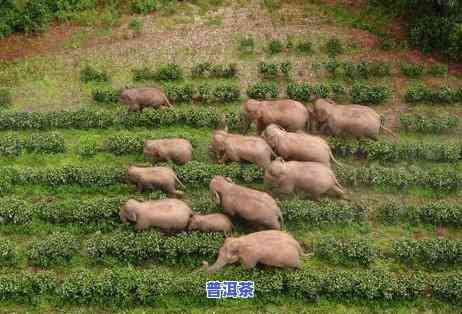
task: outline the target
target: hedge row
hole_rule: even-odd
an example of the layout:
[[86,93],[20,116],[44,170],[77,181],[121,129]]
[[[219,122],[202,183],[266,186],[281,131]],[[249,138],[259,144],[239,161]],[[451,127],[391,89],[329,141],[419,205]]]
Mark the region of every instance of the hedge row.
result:
[[462,143],[421,143],[417,142],[405,143],[397,143],[382,141],[374,141],[364,140],[360,141],[354,140],[348,140],[336,138],[330,138],[329,141],[336,155],[341,156],[354,156],[366,158],[369,160],[394,161],[407,160],[423,160],[447,162],[453,162],[462,159]]
[[228,113],[224,116],[220,111],[214,108],[197,107],[195,108],[172,108],[160,110],[147,109],[140,113],[128,113],[126,108],[117,111],[95,110],[64,111],[52,112],[22,112],[0,111],[0,130],[41,129],[55,129],[59,128],[66,129],[70,128],[79,129],[104,129],[112,127],[129,128],[139,127],[154,128],[158,128],[176,124],[199,127],[217,128],[223,121],[223,116],[227,120],[230,128],[238,128],[241,118],[238,113]]
[[[367,167],[346,167],[337,169],[337,175],[340,181],[348,185],[376,185],[397,188],[407,188],[413,186],[420,186],[440,190],[452,191],[462,187],[462,174],[450,167],[438,168],[428,170],[414,167],[402,168],[389,168],[378,166],[371,166]],[[116,184],[125,181],[126,168],[93,165],[79,166],[68,165],[57,168],[19,168],[5,167],[0,170],[0,192],[7,193],[12,185],[39,184],[50,186],[56,186],[74,184],[85,186],[106,186]],[[248,183],[252,182],[257,183],[262,181],[263,171],[254,165],[233,163],[225,165],[217,164],[210,164],[193,161],[183,166],[173,166],[179,178],[186,184],[207,185],[214,176],[219,175],[227,176],[239,182]]]
[[215,86],[205,83],[198,85],[194,85],[190,83],[180,84],[181,85],[166,84],[164,87],[165,92],[168,99],[176,103],[186,103],[194,101],[209,102],[230,102],[239,100],[241,95],[239,86],[233,83],[221,83]]
[[331,236],[322,237],[317,243],[314,244],[314,252],[317,257],[324,259],[334,264],[349,265],[356,265],[367,266],[377,258],[378,254],[378,249],[369,240],[338,240]]
[[404,205],[403,203],[389,202],[377,209],[377,215],[379,220],[384,223],[392,224],[396,224],[404,221],[408,221],[414,223],[426,223],[436,225],[454,226],[458,227],[462,226],[462,206],[458,204],[440,201],[434,201],[421,205],[413,205],[415,206]]
[[160,297],[181,295],[187,298],[196,298],[206,304],[213,302],[206,299],[205,283],[209,280],[253,280],[255,284],[255,297],[259,299],[269,299],[277,295],[287,295],[301,300],[316,301],[322,297],[346,300],[379,300],[386,301],[409,300],[423,297],[440,299],[459,304],[462,299],[462,275],[458,273],[451,273],[440,275],[431,275],[423,273],[396,273],[379,270],[335,271],[318,271],[310,269],[295,271],[279,271],[265,272],[261,270],[245,271],[239,268],[230,268],[219,274],[208,275],[204,273],[180,273],[156,269],[146,270],[136,270],[132,268],[118,268],[96,273],[85,270],[77,270],[59,279],[55,272],[20,273],[0,274],[0,300],[34,303],[41,297],[57,297],[56,301],[77,304],[110,304],[122,306],[133,304],[154,305]]
[[38,133],[32,134],[25,138],[16,134],[4,134],[0,140],[0,155],[5,156],[16,156],[20,154],[24,151],[31,153],[48,153],[52,154],[65,152],[66,150],[63,136],[55,132],[49,133]]
[[[56,202],[40,202],[32,204],[13,197],[2,197],[0,205],[0,217],[4,223],[13,224],[28,224],[35,218],[49,223],[58,224],[73,223],[83,225],[98,223],[108,223],[115,226],[120,224],[118,213],[121,205],[132,196],[121,196],[119,197],[99,197],[94,199]],[[285,222],[314,226],[343,223],[348,224],[367,221],[368,211],[365,207],[344,202],[335,202],[331,200],[324,200],[320,202],[314,202],[307,200],[283,200],[280,205]],[[207,213],[220,211],[212,199],[208,196],[203,198],[195,198],[191,205],[194,212]],[[148,198],[157,198],[162,197],[161,193],[152,193]]]
[[334,79],[340,72],[347,78],[353,80],[362,79],[366,80],[375,77],[385,77],[391,75],[391,68],[390,64],[380,61],[374,61],[364,60],[357,63],[354,63],[350,61],[344,62],[339,62],[335,59],[331,59],[322,65]]
[[31,265],[42,267],[48,267],[52,265],[66,264],[75,255],[76,255],[79,248],[79,241],[73,235],[66,233],[55,233],[46,238],[35,240],[28,246],[27,253],[28,260]]
[[411,103],[425,102],[441,104],[451,104],[456,103],[462,101],[462,88],[455,89],[448,86],[443,86],[437,89],[432,89],[427,87],[423,85],[418,85],[408,88],[405,97],[406,102]]
[[412,131],[424,133],[441,133],[449,130],[459,126],[460,124],[460,119],[456,116],[447,114],[433,115],[411,114],[401,114],[400,119],[401,128],[407,131]]
[[238,69],[236,64],[213,64],[209,62],[205,62],[194,65],[191,70],[191,77],[196,78],[232,78],[238,76]]

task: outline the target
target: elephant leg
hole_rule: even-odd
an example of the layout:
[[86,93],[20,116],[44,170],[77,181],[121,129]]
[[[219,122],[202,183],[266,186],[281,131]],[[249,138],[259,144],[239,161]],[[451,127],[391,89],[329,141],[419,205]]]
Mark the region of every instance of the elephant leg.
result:
[[242,265],[244,269],[251,269],[255,267],[257,263],[257,259],[252,256],[245,254],[240,256],[241,264]]
[[137,188],[138,192],[142,193],[143,191],[144,193],[144,184],[142,182],[138,182],[137,184]]
[[222,156],[218,161],[218,163],[226,163],[229,159],[229,158],[226,152],[224,152]]
[[256,124],[257,134],[257,135],[261,135],[261,134],[264,130],[265,129],[265,125],[261,120],[257,120]]

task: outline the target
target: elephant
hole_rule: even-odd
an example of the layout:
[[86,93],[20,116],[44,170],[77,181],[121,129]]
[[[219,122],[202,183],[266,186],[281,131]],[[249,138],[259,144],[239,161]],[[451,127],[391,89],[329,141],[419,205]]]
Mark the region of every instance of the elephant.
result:
[[214,214],[202,215],[198,214],[194,214],[190,219],[188,227],[188,230],[199,230],[205,232],[223,232],[226,236],[230,235],[233,228],[233,225],[229,218],[225,215],[220,213],[212,213]]
[[291,132],[302,130],[303,131],[310,128],[310,110],[300,102],[288,99],[283,100],[261,101],[250,99],[243,104],[244,110],[250,122],[256,121],[257,135],[260,135],[269,124],[276,124]]
[[184,193],[176,189],[176,184],[177,182],[184,187],[184,186],[178,178],[174,170],[169,167],[140,167],[132,165],[128,167],[127,174],[129,181],[137,185],[138,192],[142,192],[146,189],[154,189],[158,188],[169,194],[170,197],[182,197]]
[[333,136],[351,136],[357,138],[369,138],[375,140],[377,140],[381,128],[387,133],[395,137],[396,137],[393,132],[382,125],[381,117],[374,109],[360,105],[338,105],[334,102],[326,99],[319,98],[315,100],[314,107],[314,114],[315,118],[321,126],[320,131],[326,134],[328,130]]
[[331,194],[343,198],[345,193],[343,188],[337,180],[335,175],[331,169],[323,164],[318,162],[310,162],[288,161],[286,162],[281,159],[275,159],[266,170],[264,176],[264,180],[265,184],[276,188],[279,193],[286,195],[296,191],[301,191],[307,193],[315,200],[319,200],[321,195],[326,194]]
[[223,163],[229,160],[237,162],[241,160],[256,163],[259,167],[264,168],[270,164],[273,152],[270,146],[262,138],[253,136],[245,136],[237,134],[229,134],[226,129],[224,130],[214,130],[211,146],[212,149],[218,158],[220,163]]
[[235,184],[231,179],[220,176],[215,176],[211,181],[209,186],[211,191],[214,195],[216,203],[223,207],[223,212],[231,217],[238,216],[244,219],[253,225],[260,229],[275,229],[280,230],[283,223],[283,217],[280,209],[277,203],[268,193],[255,190]]
[[262,135],[262,136],[275,152],[277,155],[281,156],[284,160],[307,161],[319,162],[329,167],[331,160],[338,165],[341,165],[334,157],[330,147],[324,139],[320,137],[307,134],[303,132],[288,132],[277,125],[271,123],[265,130]]
[[142,110],[147,107],[160,108],[164,106],[170,107],[172,106],[164,92],[158,88],[150,87],[145,87],[143,88],[126,88],[122,90],[119,97],[119,101],[127,105],[129,112],[138,112]]
[[183,201],[176,199],[165,199],[153,201],[140,202],[131,198],[122,206],[119,212],[119,216],[123,224],[131,222],[136,222],[135,230],[140,231],[153,227],[158,227],[164,232],[168,232],[183,231],[187,228],[190,218],[193,214],[191,208]]
[[238,237],[230,237],[226,238],[221,248],[220,248],[216,262],[211,266],[204,260],[202,269],[209,273],[213,273],[221,270],[225,265],[235,263],[239,261],[245,269],[252,269],[258,264],[283,268],[292,268],[301,269],[300,257],[305,256],[299,243],[289,234],[285,232],[274,230],[266,230]]
[[169,139],[145,140],[144,143],[144,154],[145,158],[151,158],[155,160],[168,161],[172,161],[178,164],[183,164],[187,163],[192,160],[192,151],[193,149],[191,143],[187,140],[179,138],[173,138]]

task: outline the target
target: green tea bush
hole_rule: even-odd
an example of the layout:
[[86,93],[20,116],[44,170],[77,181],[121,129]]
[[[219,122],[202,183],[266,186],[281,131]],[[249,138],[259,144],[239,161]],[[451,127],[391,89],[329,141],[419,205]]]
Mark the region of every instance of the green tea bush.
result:
[[297,44],[296,49],[299,54],[302,54],[307,55],[312,53],[313,51],[312,43],[308,40],[302,40],[304,41],[299,41]]
[[127,27],[137,35],[138,35],[141,33],[143,26],[143,21],[137,18],[133,18],[129,23]]
[[332,95],[334,99],[337,99],[342,97],[346,95],[347,91],[345,87],[345,86],[335,82],[331,82],[329,87],[332,92]]
[[87,158],[95,156],[98,150],[98,147],[96,142],[93,138],[84,137],[79,140],[79,143],[77,149],[77,154],[82,157]]
[[458,127],[460,123],[460,119],[456,116],[447,114],[430,115],[414,114],[400,114],[400,120],[401,128],[407,131],[411,131],[423,133],[442,133],[454,128]]
[[104,71],[99,71],[95,69],[91,66],[87,64],[80,72],[80,81],[85,83],[92,82],[105,82],[109,81],[109,77],[107,73]]
[[104,88],[97,88],[93,89],[92,94],[92,96],[93,100],[99,103],[117,103],[121,92],[116,90],[111,87],[106,87]]
[[326,236],[321,238],[318,242],[314,244],[314,251],[316,256],[320,258],[328,261],[333,264],[370,266],[369,265],[377,258],[378,252],[377,248],[372,245],[370,241],[364,240],[338,240],[330,236]]
[[327,54],[331,57],[335,57],[338,55],[343,54],[345,49],[344,48],[342,43],[338,38],[334,37],[332,37],[326,42],[325,47]]
[[238,48],[240,52],[246,54],[253,53],[255,49],[255,41],[252,35],[246,35],[242,37],[241,37],[238,42]]
[[66,149],[64,141],[64,137],[60,134],[55,132],[49,133],[34,133],[30,135],[27,139],[25,143],[25,148],[28,152],[33,153],[49,153],[47,154],[54,153],[52,154],[59,153],[65,153]]
[[213,95],[216,101],[225,102],[232,102],[240,99],[240,90],[238,86],[236,85],[222,84],[217,86],[216,86],[214,90],[213,91]]
[[442,86],[437,89],[431,89],[423,85],[420,84],[409,87],[406,93],[405,98],[406,102],[411,103],[426,102],[438,104],[451,104],[462,101],[462,88],[454,89],[448,86]]
[[283,43],[279,40],[278,39],[275,39],[271,40],[268,46],[268,49],[269,53],[273,55],[282,52],[282,51],[284,47]]
[[212,67],[212,63],[208,62],[203,62],[201,63],[195,64],[191,69],[191,77],[194,78],[201,78],[210,76],[210,72]]
[[0,108],[2,108],[10,106],[12,103],[12,99],[11,94],[9,89],[4,88],[0,88]]
[[207,258],[216,256],[224,240],[222,234],[216,234],[196,232],[188,233],[181,233],[173,237],[162,236],[159,232],[153,231],[146,231],[142,233],[124,232],[119,232],[108,235],[99,235],[94,237],[87,242],[87,247],[88,255],[97,260],[102,260],[108,257],[115,258],[123,262],[130,263],[139,263],[146,260],[155,260],[164,263],[175,264],[181,262],[189,264],[192,262],[197,263]]
[[310,85],[306,83],[300,83],[290,82],[287,86],[286,95],[287,93],[288,98],[300,101],[309,101],[311,97],[312,89]]
[[444,64],[433,64],[428,70],[428,74],[438,77],[444,76],[448,74],[448,66]]
[[15,264],[17,260],[17,253],[15,248],[15,244],[11,241],[6,239],[1,239],[0,237],[0,266],[10,266]]
[[158,67],[155,74],[156,78],[156,79],[161,80],[168,81],[181,80],[183,77],[183,72],[179,65],[171,63],[167,64],[163,64]]
[[400,68],[402,74],[408,77],[415,78],[421,77],[424,74],[425,70],[424,66],[422,64],[410,63],[401,63]]
[[153,80],[157,79],[156,72],[147,66],[143,66],[142,68],[134,69],[132,70],[133,76],[133,81],[138,82],[140,81]]
[[290,77],[290,73],[292,69],[292,64],[288,61],[280,63],[279,67],[281,72],[284,76],[285,78],[289,78]]
[[272,63],[260,62],[259,65],[259,71],[265,79],[266,78],[276,78],[278,74],[278,68],[277,64]]
[[331,77],[335,79],[337,77],[337,73],[340,66],[340,63],[334,58],[330,58],[329,61],[323,64],[324,67]]
[[0,140],[0,155],[5,156],[18,156],[22,151],[24,144],[22,139],[15,134],[9,133],[8,133],[3,135],[3,136]]
[[393,249],[393,256],[397,259],[405,263],[414,264],[421,264],[433,268],[459,264],[462,260],[462,242],[457,240],[439,239],[427,239],[423,240],[397,240],[393,242],[392,251]]
[[237,77],[238,73],[238,71],[237,64],[233,63],[225,65],[223,64],[215,64],[210,67],[209,77],[218,78],[230,78]]
[[350,61],[344,62],[339,66],[343,69],[344,74],[346,78],[353,80],[359,79],[363,79],[367,80],[371,78],[378,77],[386,77],[391,75],[391,69],[390,64],[380,61],[373,61],[363,60],[356,64]]
[[268,99],[277,98],[279,94],[277,83],[273,82],[259,82],[257,83],[249,86],[247,90],[247,95],[249,98],[258,99]]
[[37,302],[37,298],[44,295],[50,295],[55,294],[58,283],[57,275],[55,273],[46,271],[32,272],[26,272],[12,272],[2,273],[0,276],[0,300],[9,302],[14,301],[21,303],[30,303],[32,304]]
[[107,138],[104,142],[103,146],[103,150],[112,153],[116,155],[123,155],[137,153],[142,153],[143,151],[145,136],[135,136],[128,134],[119,134],[117,135],[113,135]]
[[363,83],[357,83],[352,86],[351,93],[352,101],[353,103],[362,104],[368,103],[373,104],[377,104],[382,103],[388,99],[391,95],[390,91],[387,87],[383,86],[373,86]]
[[194,87],[193,85],[189,83],[185,83],[185,84],[178,85],[170,84],[166,84],[164,87],[165,93],[168,99],[176,103],[180,103],[185,102],[185,103],[192,102],[194,94]]
[[157,1],[155,0],[132,0],[131,5],[131,7],[132,13],[141,14],[147,14],[157,10]]
[[326,98],[330,95],[330,90],[329,86],[322,84],[316,84],[311,87],[311,92],[315,97]]
[[34,266],[43,267],[48,267],[54,265],[67,264],[73,256],[76,255],[79,248],[79,243],[73,235],[66,233],[55,233],[50,236],[42,240],[36,240],[29,245],[27,252],[27,256],[30,264]]

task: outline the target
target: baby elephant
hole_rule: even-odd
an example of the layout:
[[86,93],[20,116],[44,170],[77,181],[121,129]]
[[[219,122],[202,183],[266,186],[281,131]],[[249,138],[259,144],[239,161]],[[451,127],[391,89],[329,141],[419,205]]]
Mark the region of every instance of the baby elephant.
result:
[[184,194],[182,191],[176,190],[176,184],[177,182],[184,186],[178,178],[174,170],[168,167],[145,167],[129,166],[127,173],[129,179],[132,183],[136,184],[139,192],[142,192],[146,189],[154,189],[158,188],[165,192],[169,194],[170,197],[180,197]]
[[264,182],[269,185],[275,187],[281,194],[289,194],[295,191],[301,191],[307,193],[315,200],[319,200],[320,196],[327,193],[337,195],[335,196],[343,197],[345,192],[337,180],[332,170],[323,164],[316,162],[305,162],[291,161],[285,162],[279,159],[272,162],[270,166],[265,170]]
[[284,232],[273,230],[267,230],[253,233],[239,237],[230,237],[226,239],[219,251],[218,257],[215,263],[209,267],[207,262],[203,262],[204,267],[207,272],[211,273],[219,271],[226,265],[235,263],[239,261],[245,269],[250,269],[255,267],[258,263],[265,265],[283,268],[301,268],[300,261],[300,257],[304,256],[303,251],[299,243],[290,235]]
[[231,179],[220,176],[215,176],[210,183],[210,189],[215,196],[217,203],[223,207],[225,213],[232,217],[236,215],[261,228],[270,229],[275,229],[280,230],[283,223],[283,217],[280,209],[274,199],[267,193],[240,186],[232,182]]
[[187,140],[179,138],[173,138],[171,139],[145,140],[144,145],[144,154],[145,158],[153,158],[154,160],[167,161],[172,161],[178,164],[184,164],[192,160],[192,147],[191,143]]
[[230,235],[233,228],[233,225],[229,218],[225,215],[220,213],[215,213],[211,214],[205,215],[194,214],[191,218],[188,226],[188,230],[199,230],[205,232],[223,232],[226,236]]
[[181,231],[186,230],[189,220],[192,215],[192,211],[188,205],[182,201],[175,199],[165,199],[153,201],[140,202],[133,199],[130,199],[122,206],[119,212],[120,219],[124,223],[135,222],[136,224],[135,229],[139,231],[145,230],[152,227],[158,227],[164,232]]
[[311,135],[301,132],[288,132],[274,124],[270,124],[265,130],[262,135],[275,152],[285,160],[308,161],[319,162],[329,167],[331,160],[338,165],[339,164],[334,157],[330,147],[326,141],[320,137]]
[[142,111],[146,107],[152,107],[156,108],[164,106],[171,106],[165,94],[160,89],[156,88],[130,88],[122,90],[119,100],[124,104],[128,105],[129,112],[133,112]]
[[229,134],[226,129],[224,130],[218,130],[214,131],[211,147],[219,159],[220,163],[228,161],[246,161],[255,163],[260,167],[264,168],[270,164],[273,152],[269,145],[261,138],[253,136],[245,136],[237,134]]

